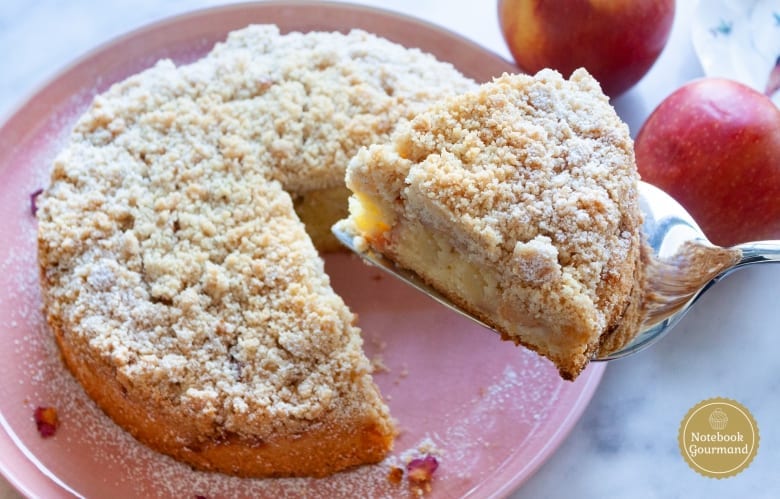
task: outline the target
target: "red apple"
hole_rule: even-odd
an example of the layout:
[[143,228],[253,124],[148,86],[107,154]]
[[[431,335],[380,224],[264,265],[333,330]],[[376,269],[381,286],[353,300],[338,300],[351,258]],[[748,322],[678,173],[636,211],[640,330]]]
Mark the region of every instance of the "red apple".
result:
[[780,111],[768,97],[742,84],[726,79],[706,78],[689,83],[675,91],[656,108],[644,124],[635,141],[636,160],[642,179],[667,191],[688,210],[712,242],[725,246],[754,240],[780,239]]
[[566,76],[579,67],[584,67],[600,82],[605,93],[611,97],[615,97],[627,90],[642,78],[654,63],[667,42],[674,16],[675,0],[498,0],[498,14],[503,36],[518,66],[526,72],[533,73],[547,67],[556,69]]

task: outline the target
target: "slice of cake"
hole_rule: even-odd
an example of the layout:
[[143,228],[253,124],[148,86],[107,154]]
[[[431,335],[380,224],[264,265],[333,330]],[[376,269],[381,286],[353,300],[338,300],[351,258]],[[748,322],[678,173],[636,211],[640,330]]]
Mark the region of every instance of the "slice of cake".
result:
[[615,349],[636,333],[642,272],[638,180],[629,133],[592,77],[580,69],[568,80],[547,69],[534,76],[506,75],[473,91],[433,106],[397,131],[388,144],[365,147],[349,162],[346,185],[355,193],[350,200],[350,217],[339,226],[404,268],[412,270],[447,297],[500,332],[503,338],[525,345],[552,360],[564,378],[575,379],[596,351]]
[[[184,67],[165,61],[116,85],[96,98],[79,121],[54,166],[50,183],[39,199],[39,260],[45,313],[69,369],[106,414],[145,444],[200,469],[246,476],[320,476],[357,465],[380,461],[391,448],[395,429],[373,380],[354,316],[331,288],[315,246],[329,247],[318,228],[341,209],[346,214],[344,173],[348,159],[360,147],[388,137],[398,124],[435,99],[476,85],[448,64],[359,30],[346,34],[317,32],[280,34],[275,26],[254,26],[233,33],[204,58]],[[304,226],[295,210],[311,215]]]

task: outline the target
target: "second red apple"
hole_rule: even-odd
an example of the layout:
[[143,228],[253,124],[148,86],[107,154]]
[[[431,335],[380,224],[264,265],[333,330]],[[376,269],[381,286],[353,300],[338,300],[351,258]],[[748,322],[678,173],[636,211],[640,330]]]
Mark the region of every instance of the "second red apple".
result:
[[768,97],[742,84],[727,79],[705,78],[687,84],[674,92],[658,106],[644,124],[635,141],[636,160],[642,179],[665,190],[688,210],[712,242],[724,246],[755,240],[780,239],[780,111]]
[[611,97],[616,97],[638,82],[651,67],[666,44],[674,18],[675,4],[672,0],[498,0],[498,14],[503,36],[518,66],[530,74],[547,67],[559,70],[566,78],[577,68],[584,67],[599,81],[605,93]]

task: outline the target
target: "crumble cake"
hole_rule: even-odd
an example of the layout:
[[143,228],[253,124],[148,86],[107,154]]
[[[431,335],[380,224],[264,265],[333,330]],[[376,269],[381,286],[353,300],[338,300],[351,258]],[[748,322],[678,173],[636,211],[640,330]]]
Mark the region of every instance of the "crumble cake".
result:
[[[200,61],[178,68],[169,60],[117,84],[96,99],[77,123],[67,146],[55,161],[50,183],[39,199],[38,249],[45,314],[68,367],[104,412],[143,443],[198,468],[245,476],[321,476],[355,465],[380,461],[391,448],[395,428],[373,380],[354,316],[332,289],[311,236],[322,250],[333,246],[321,237],[334,215],[325,209],[346,213],[345,166],[357,148],[387,137],[399,123],[410,118],[429,101],[476,86],[447,63],[364,32],[280,34],[275,26],[254,26],[232,33]],[[309,219],[310,235],[299,218]]]
[[638,178],[629,133],[592,77],[584,70],[577,70],[568,81],[549,69],[534,75],[505,75],[477,89],[435,105],[399,128],[389,143],[362,148],[348,166],[346,183],[354,193],[350,200],[350,216],[338,226],[357,237],[358,245],[368,246],[415,273],[463,308],[500,332],[503,338],[525,345],[550,359],[565,379],[575,379],[596,351],[616,349],[634,335],[638,326],[642,275]]

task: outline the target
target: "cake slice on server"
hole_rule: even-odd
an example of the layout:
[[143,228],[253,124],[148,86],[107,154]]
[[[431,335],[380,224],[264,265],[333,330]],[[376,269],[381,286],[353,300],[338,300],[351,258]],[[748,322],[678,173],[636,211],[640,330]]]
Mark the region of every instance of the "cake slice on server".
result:
[[641,214],[638,203],[638,178],[628,128],[618,117],[595,80],[584,70],[577,70],[568,81],[549,69],[534,75],[505,75],[473,91],[438,103],[395,132],[389,143],[364,148],[350,161],[345,179],[352,192],[349,217],[337,226],[355,236],[358,246],[369,247],[414,273],[464,309],[501,333],[503,338],[533,349],[551,360],[565,379],[574,379],[596,352],[616,349],[636,334],[642,288]]

